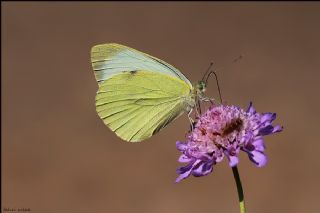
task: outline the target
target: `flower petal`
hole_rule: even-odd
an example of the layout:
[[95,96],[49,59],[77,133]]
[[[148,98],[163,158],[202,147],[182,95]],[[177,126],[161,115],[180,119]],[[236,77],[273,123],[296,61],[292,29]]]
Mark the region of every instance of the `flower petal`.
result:
[[276,113],[264,113],[261,118],[261,123],[265,123],[266,122],[271,123],[275,118],[276,120]]
[[264,140],[261,138],[259,138],[252,142],[253,147],[254,145],[254,150],[256,150],[262,152],[265,150]]
[[179,175],[176,179],[175,182],[177,183],[186,178],[190,175],[191,171],[191,170],[187,172]]
[[249,106],[247,110],[248,113],[255,114],[256,112],[257,111],[253,108],[252,103],[251,101],[249,104]]
[[189,163],[188,165],[181,167],[179,167],[176,171],[177,174],[182,174],[192,169],[194,162]]
[[180,174],[176,179],[175,182],[177,183],[186,178],[189,176],[192,170],[191,169],[186,171],[185,172]]
[[176,179],[175,183],[176,182],[177,183],[186,178],[189,177],[194,167],[198,165],[200,162],[200,160],[196,160],[196,161],[189,163],[187,166],[178,168],[177,171],[178,174],[180,174]]
[[185,151],[187,148],[188,147],[186,143],[179,141],[177,141],[176,144],[177,149],[180,151]]
[[217,162],[221,162],[223,160],[224,156],[224,152],[220,149],[218,150],[216,150],[214,157],[214,161]]
[[192,171],[192,175],[196,177],[204,176],[207,175],[213,171],[213,162],[205,162],[207,163],[201,162],[197,168],[196,168]]
[[256,164],[257,167],[262,167],[266,165],[267,161],[267,157],[263,152],[257,151],[253,151],[249,153],[249,158],[252,162]]
[[279,125],[278,125],[276,126],[275,126],[272,133],[281,132],[283,129],[283,127]]
[[274,127],[271,125],[269,125],[260,129],[258,135],[265,136],[263,135],[268,135],[272,133],[273,133]]
[[189,157],[183,154],[179,157],[178,161],[182,163],[187,163],[191,162],[192,159]]

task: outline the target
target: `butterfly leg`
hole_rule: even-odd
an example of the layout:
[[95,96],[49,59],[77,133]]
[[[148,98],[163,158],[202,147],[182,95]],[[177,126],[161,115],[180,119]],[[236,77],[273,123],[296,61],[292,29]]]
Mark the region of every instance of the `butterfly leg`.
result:
[[188,113],[188,117],[190,124],[190,128],[192,132],[194,128],[194,123],[195,123],[191,116],[191,114],[193,110],[194,109],[190,109],[190,111]]
[[212,104],[214,104],[215,99],[214,98],[204,97],[200,97],[200,101],[209,102]]
[[[200,105],[196,105],[195,108],[196,113],[196,117],[200,117],[201,113],[201,110]],[[200,113],[199,111],[200,109]]]

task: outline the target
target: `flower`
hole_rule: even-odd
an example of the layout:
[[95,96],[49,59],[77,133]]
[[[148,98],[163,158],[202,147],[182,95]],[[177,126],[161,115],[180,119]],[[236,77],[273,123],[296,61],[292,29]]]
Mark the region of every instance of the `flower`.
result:
[[178,161],[182,163],[187,163],[187,165],[177,169],[178,177],[176,183],[192,175],[196,177],[207,175],[212,172],[214,164],[222,161],[225,155],[228,158],[230,168],[236,166],[239,162],[238,154],[241,150],[248,154],[250,160],[259,168],[267,164],[267,158],[264,152],[265,148],[263,137],[267,135],[282,131],[281,125],[271,126],[276,117],[276,113],[258,113],[253,107],[251,102],[247,111],[235,106],[219,105],[210,107],[204,114],[200,116],[191,133],[187,134],[187,142],[183,142],[177,141],[176,146],[178,150],[182,153]]

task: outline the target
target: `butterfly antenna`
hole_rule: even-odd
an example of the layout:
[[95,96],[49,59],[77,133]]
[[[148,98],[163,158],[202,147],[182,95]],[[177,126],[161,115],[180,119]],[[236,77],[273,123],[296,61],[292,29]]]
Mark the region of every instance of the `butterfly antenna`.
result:
[[[211,61],[211,63],[208,70],[207,71],[203,79],[203,81],[206,75],[206,77],[205,84],[208,85],[208,80],[210,76],[210,75],[214,74],[216,81],[218,91],[219,95],[220,102],[222,103],[222,98],[219,82],[218,77],[216,71],[210,70],[210,73],[209,70],[211,67],[213,63]],[[231,63],[233,63],[237,62],[243,58],[243,57],[241,54],[240,56],[233,60]],[[222,68],[226,68],[224,67],[218,69],[216,70],[221,70]]]
[[215,71],[211,70],[208,75],[205,81],[206,86],[208,81],[208,80],[211,74],[214,74],[216,81],[218,91],[219,95],[220,102],[222,103],[222,97],[220,88],[219,84],[218,77]]
[[202,79],[203,82],[205,78],[208,74],[210,70],[213,65],[213,62],[211,62],[204,75]]

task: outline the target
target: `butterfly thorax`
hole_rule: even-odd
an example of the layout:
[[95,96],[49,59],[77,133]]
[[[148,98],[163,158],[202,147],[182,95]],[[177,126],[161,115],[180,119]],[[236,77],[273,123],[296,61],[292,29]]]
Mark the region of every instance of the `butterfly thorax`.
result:
[[196,103],[196,100],[199,98],[204,97],[204,93],[206,89],[206,85],[204,81],[200,81],[198,82],[193,84],[192,90],[190,91],[190,95],[185,97],[186,99],[185,104],[186,102],[186,111],[188,112],[195,107]]

